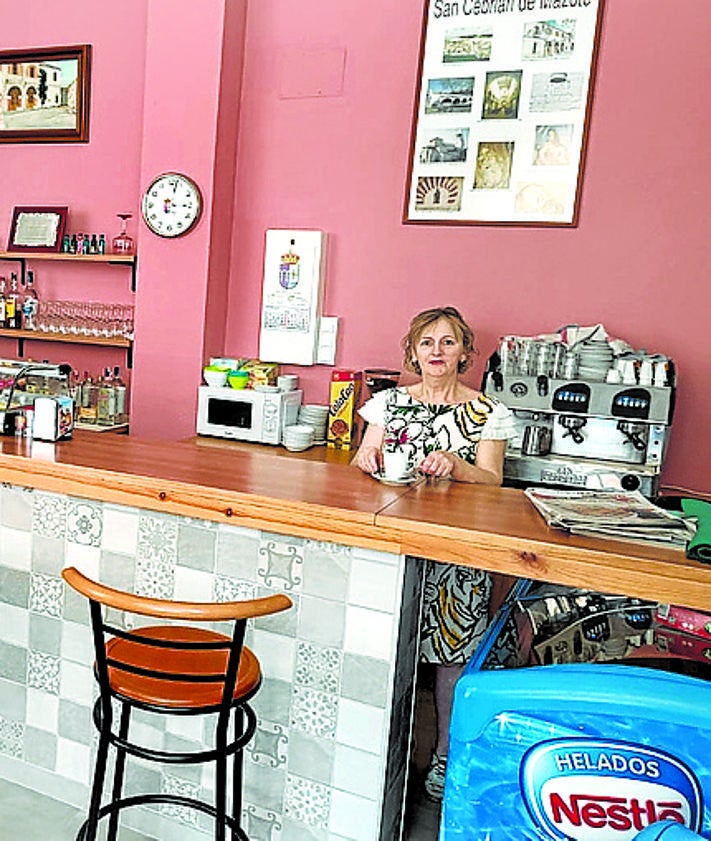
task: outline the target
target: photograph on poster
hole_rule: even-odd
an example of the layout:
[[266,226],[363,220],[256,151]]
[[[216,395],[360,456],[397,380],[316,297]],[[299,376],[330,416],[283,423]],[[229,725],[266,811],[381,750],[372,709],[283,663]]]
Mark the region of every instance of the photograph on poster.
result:
[[470,112],[472,105],[474,78],[439,78],[428,80],[428,84],[425,110],[426,114],[447,113],[457,113]]
[[418,179],[416,190],[416,205],[422,210],[433,210],[447,212],[458,212],[461,208],[463,183],[464,179],[460,177],[446,177],[437,176]]
[[443,63],[477,61],[490,61],[492,47],[493,31],[489,30],[481,31],[468,31],[453,31],[445,34],[443,56]]
[[432,130],[423,136],[423,142],[419,152],[419,159],[421,163],[442,163],[461,162],[466,160],[469,138],[469,129],[465,127],[448,128],[443,126]]
[[535,132],[535,144],[533,160],[533,164],[537,166],[564,166],[570,164],[570,149],[572,141],[573,124],[565,125],[537,125]]
[[496,142],[483,142],[478,144],[478,149],[473,189],[503,190],[509,188],[514,147],[514,143]]
[[419,68],[411,135],[403,222],[410,223],[521,225],[577,225],[598,45],[605,0],[594,0],[558,8],[541,0],[496,0],[457,2],[425,0]]
[[501,72],[490,72],[486,74],[485,91],[482,110],[482,119],[515,119],[518,114],[522,70]]

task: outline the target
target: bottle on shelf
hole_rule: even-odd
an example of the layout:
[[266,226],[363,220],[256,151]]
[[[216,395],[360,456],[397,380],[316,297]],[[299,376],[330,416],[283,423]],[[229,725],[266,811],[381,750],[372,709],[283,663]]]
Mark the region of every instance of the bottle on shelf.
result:
[[97,418],[98,387],[92,378],[86,370],[81,385],[81,398],[79,408],[79,418],[81,422],[89,424],[96,424]]
[[98,253],[102,255],[106,253],[106,237],[103,233],[99,235],[98,244]]
[[19,329],[21,326],[21,320],[20,307],[18,307],[18,287],[17,274],[12,271],[10,282],[5,301],[5,327],[11,329]]
[[5,328],[6,324],[6,278],[2,275],[0,278],[0,329]]
[[128,420],[127,393],[127,387],[120,375],[120,366],[114,366],[113,373],[111,380],[115,394],[115,424],[126,424]]
[[34,271],[28,270],[27,272],[25,297],[22,304],[22,325],[23,329],[32,331],[37,329],[37,325],[36,321],[39,308],[39,297],[34,285]]
[[97,236],[95,233],[92,233],[91,236],[89,248],[89,254],[99,254],[99,249],[98,245]]
[[105,426],[110,426],[115,424],[116,407],[115,394],[115,390],[111,380],[111,373],[109,368],[105,368],[103,374],[97,380],[97,409],[96,420],[98,425]]
[[76,418],[78,418],[81,404],[81,378],[78,370],[74,369],[72,372],[69,382],[69,392],[73,399],[74,405],[74,414]]

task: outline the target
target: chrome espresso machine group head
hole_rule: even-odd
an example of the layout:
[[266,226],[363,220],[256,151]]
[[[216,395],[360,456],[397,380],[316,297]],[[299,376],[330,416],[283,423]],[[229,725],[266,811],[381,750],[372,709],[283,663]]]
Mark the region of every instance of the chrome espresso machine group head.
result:
[[599,489],[609,487],[638,490],[647,497],[657,496],[674,406],[676,378],[673,362],[669,358],[632,352],[614,358],[610,349],[608,363],[604,350],[595,350],[595,364],[582,365],[583,356],[559,343],[505,336],[498,350],[488,359],[482,390],[499,399],[513,412],[517,435],[508,445],[504,467],[504,480],[510,484]]

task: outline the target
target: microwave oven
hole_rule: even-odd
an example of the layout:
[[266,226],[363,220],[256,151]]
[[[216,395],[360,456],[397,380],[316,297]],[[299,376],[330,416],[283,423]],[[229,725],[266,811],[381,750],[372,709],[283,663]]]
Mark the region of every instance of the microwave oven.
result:
[[198,386],[197,434],[232,439],[243,441],[278,445],[283,441],[284,427],[297,423],[303,393],[300,389],[286,392],[220,387]]

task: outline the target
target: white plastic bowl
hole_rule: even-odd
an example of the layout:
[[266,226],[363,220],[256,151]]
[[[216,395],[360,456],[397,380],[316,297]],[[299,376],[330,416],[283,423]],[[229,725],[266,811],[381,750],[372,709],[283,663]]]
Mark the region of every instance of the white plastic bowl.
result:
[[208,386],[217,387],[225,386],[227,381],[227,371],[211,369],[203,369],[203,376]]

